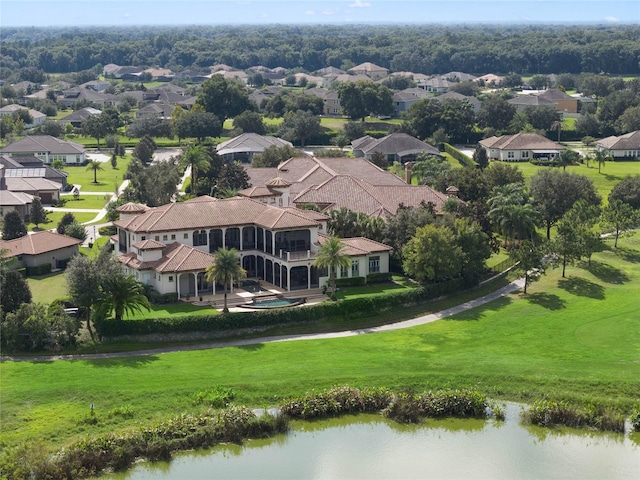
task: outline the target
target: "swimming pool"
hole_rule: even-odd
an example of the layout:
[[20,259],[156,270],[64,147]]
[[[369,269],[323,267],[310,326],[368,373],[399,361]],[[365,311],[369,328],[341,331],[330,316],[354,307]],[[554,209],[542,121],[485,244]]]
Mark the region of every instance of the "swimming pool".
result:
[[306,298],[286,298],[278,296],[269,296],[267,297],[261,297],[253,298],[251,302],[243,305],[242,306],[246,308],[257,309],[267,309],[289,307],[300,305],[306,303]]

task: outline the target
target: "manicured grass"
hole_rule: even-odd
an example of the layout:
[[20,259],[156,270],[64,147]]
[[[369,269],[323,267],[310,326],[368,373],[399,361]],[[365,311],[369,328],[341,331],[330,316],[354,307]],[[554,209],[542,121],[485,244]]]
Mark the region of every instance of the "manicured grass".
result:
[[103,170],[98,170],[96,175],[97,183],[93,183],[94,179],[94,173],[92,169],[87,169],[87,166],[65,166],[64,171],[68,173],[68,184],[80,184],[80,198],[83,191],[96,192],[115,192],[116,188],[120,186],[123,181],[123,175],[126,171],[131,156],[126,157],[118,157],[117,169],[113,169],[110,163],[106,162],[102,164]]
[[68,294],[66,284],[66,272],[62,271],[36,277],[28,277],[27,282],[31,291],[33,302],[48,304],[57,299],[68,297]]
[[416,288],[420,285],[402,280],[398,283],[392,282],[356,287],[346,287],[340,288],[336,294],[338,299],[346,299],[368,297],[392,292],[402,290],[409,288]]
[[[567,167],[566,172],[583,175],[593,180],[596,190],[606,205],[608,196],[615,184],[622,180],[628,175],[640,175],[640,162],[635,161],[624,162],[620,161],[614,162],[607,162],[602,166],[600,174],[598,171],[598,165],[590,162],[589,168],[584,164],[575,165]],[[528,184],[530,179],[538,170],[546,168],[555,168],[549,167],[537,166],[527,162],[518,162],[510,164],[516,166],[521,169]]]
[[[38,229],[35,228],[35,224],[31,223],[27,224],[27,229],[31,231],[48,230],[57,228],[58,223],[60,222],[65,213],[66,212],[56,212],[47,212],[47,223],[42,223],[38,225]],[[82,223],[90,221],[96,217],[97,213],[93,212],[73,212],[76,219],[79,223]]]
[[176,304],[152,305],[151,311],[144,310],[125,317],[129,319],[160,318],[194,315],[215,315],[220,313],[213,307],[203,306],[197,306],[187,302],[181,302]]
[[111,198],[111,194],[103,195],[97,195],[81,194],[77,199],[72,195],[63,195],[61,198],[66,200],[66,204],[61,208],[86,209],[102,209]]
[[[235,390],[237,402],[269,406],[288,396],[342,384],[421,390],[442,387],[468,387],[483,391],[495,398],[529,400],[543,396],[607,404],[627,411],[640,394],[640,372],[637,362],[640,349],[637,296],[640,279],[640,234],[621,240],[619,249],[611,248],[595,255],[591,266],[570,267],[564,280],[556,269],[531,286],[527,295],[515,294],[451,318],[408,329],[384,333],[314,341],[268,343],[250,346],[112,359],[45,362],[2,362],[2,437],[8,445],[35,438],[57,447],[81,435],[102,433],[151,422],[183,412],[196,412],[191,395],[218,384]],[[106,416],[108,410],[130,404],[134,413],[132,420]],[[90,426],[79,421],[89,412],[89,405],[94,404],[99,423]]]

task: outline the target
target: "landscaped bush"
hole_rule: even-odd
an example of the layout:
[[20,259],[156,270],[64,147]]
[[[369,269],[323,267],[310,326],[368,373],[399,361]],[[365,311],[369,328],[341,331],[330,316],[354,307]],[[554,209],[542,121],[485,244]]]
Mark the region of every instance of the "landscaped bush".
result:
[[348,277],[346,278],[342,278],[336,279],[336,286],[339,287],[363,286],[366,284],[366,277]]
[[267,327],[287,324],[319,321],[329,318],[355,318],[375,314],[398,306],[415,305],[465,288],[464,280],[455,279],[447,282],[426,285],[420,288],[397,291],[375,296],[345,299],[330,303],[325,302],[301,308],[278,309],[263,311],[225,313],[217,315],[191,315],[176,317],[116,321],[107,319],[98,326],[100,335],[104,338],[131,335],[166,334],[198,332],[210,332]]
[[327,391],[321,392],[313,391],[301,397],[297,397],[289,400],[280,407],[281,413],[292,418],[305,419],[339,415],[351,413],[377,412],[388,406],[393,400],[393,394],[387,388],[361,389],[354,388],[347,386],[333,388]]
[[602,431],[624,432],[624,418],[620,415],[597,406],[591,405],[582,408],[569,405],[567,402],[550,400],[537,401],[527,410],[522,413],[523,420],[528,423],[535,425],[547,427],[561,425],[576,428],[593,428]]
[[211,389],[198,392],[193,396],[193,404],[203,404],[213,408],[223,408],[228,406],[235,396],[235,394],[232,389],[219,386],[216,386]]
[[368,284],[379,283],[383,283],[390,282],[392,279],[392,275],[391,271],[386,273],[374,273],[367,275],[366,279],[366,283]]
[[114,225],[107,225],[109,226],[104,226],[99,228],[98,231],[101,236],[111,236],[117,234],[117,227]]
[[177,292],[173,292],[164,294],[161,294],[154,290],[148,291],[148,297],[151,303],[156,304],[164,304],[175,303],[178,301],[178,297]]
[[484,418],[494,411],[491,404],[485,395],[476,391],[466,390],[439,390],[425,392],[419,395],[401,394],[388,407],[383,410],[383,415],[401,423],[417,423],[426,417],[447,417],[445,416]]
[[26,267],[26,275],[29,276],[36,276],[45,275],[49,273],[51,273],[52,267],[53,266],[49,263],[45,264],[43,264],[38,266],[32,267]]

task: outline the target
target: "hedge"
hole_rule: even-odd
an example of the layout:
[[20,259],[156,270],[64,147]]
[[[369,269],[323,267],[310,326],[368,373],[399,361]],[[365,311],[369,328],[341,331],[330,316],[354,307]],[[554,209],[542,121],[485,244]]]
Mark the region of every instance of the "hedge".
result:
[[445,152],[449,154],[454,158],[460,162],[463,166],[468,167],[473,167],[473,168],[477,167],[477,163],[470,157],[464,154],[460,151],[454,147],[447,143],[444,143],[444,148]]
[[365,286],[367,279],[364,277],[348,277],[346,278],[342,278],[336,279],[336,287]]
[[385,273],[374,273],[367,275],[366,279],[366,283],[368,284],[377,283],[381,283],[390,282],[392,279],[392,275],[389,271]]
[[26,267],[26,275],[29,276],[36,276],[45,275],[49,273],[51,273],[52,267],[53,266],[49,263],[45,264],[43,264],[38,266],[32,267]]
[[427,285],[419,288],[387,293],[375,296],[340,300],[335,302],[324,302],[300,308],[288,308],[260,311],[223,313],[216,315],[193,315],[163,318],[150,318],[139,320],[122,320],[118,322],[112,319],[99,323],[98,332],[103,338],[132,335],[167,334],[202,332],[219,332],[250,328],[268,327],[286,324],[320,321],[329,318],[355,318],[373,315],[392,308],[405,305],[415,305],[469,287],[462,279],[455,279],[447,282]]

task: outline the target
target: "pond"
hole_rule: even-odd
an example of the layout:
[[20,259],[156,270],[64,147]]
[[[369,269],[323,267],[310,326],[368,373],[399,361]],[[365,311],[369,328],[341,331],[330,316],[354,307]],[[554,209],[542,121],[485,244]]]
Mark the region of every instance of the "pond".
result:
[[376,415],[359,415],[309,422],[294,422],[291,433],[269,439],[248,441],[243,446],[221,445],[206,451],[182,453],[171,461],[137,465],[129,471],[102,477],[109,480],[202,479],[396,479],[422,479],[427,478],[450,479],[637,479],[640,471],[640,434],[626,435],[588,432],[569,429],[548,429],[524,426],[519,423],[520,406],[508,403],[506,422],[465,419],[428,420],[422,425],[401,425]]

